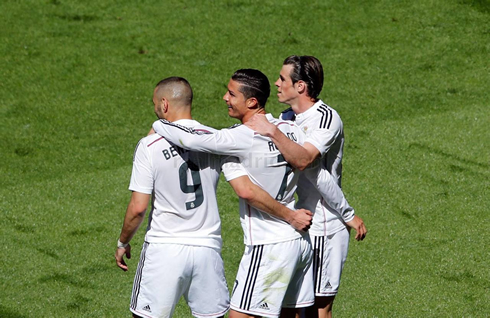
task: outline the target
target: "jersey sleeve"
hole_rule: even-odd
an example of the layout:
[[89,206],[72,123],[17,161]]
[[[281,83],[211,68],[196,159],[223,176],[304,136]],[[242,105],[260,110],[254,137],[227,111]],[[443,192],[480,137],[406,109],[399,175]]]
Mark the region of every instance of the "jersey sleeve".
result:
[[151,194],[153,190],[153,186],[154,182],[152,173],[150,156],[146,145],[142,139],[137,145],[135,151],[133,159],[133,165],[130,183],[129,190],[138,192],[146,194]]
[[325,169],[321,169],[317,166],[308,168],[303,172],[307,178],[317,189],[321,195],[324,201],[333,213],[338,214],[342,218],[344,222],[348,222],[352,220],[355,214],[354,210],[347,201],[341,189],[335,181],[331,174]]
[[179,125],[171,123],[165,120],[159,120],[153,123],[153,128],[157,134],[161,135],[170,142],[185,149],[190,150],[212,153],[224,155],[230,155],[242,153],[247,151],[252,147],[254,136],[254,131],[243,125],[235,128],[223,129],[212,132],[203,132]]
[[339,116],[335,113],[330,115],[330,117],[326,117],[320,121],[318,128],[313,130],[306,139],[304,143],[310,143],[323,155],[328,151],[337,138],[341,134],[342,128],[342,123]]
[[234,157],[228,156],[230,157],[226,157],[223,161],[222,170],[226,180],[228,182],[239,177],[247,175],[248,177],[248,173],[247,171],[239,161],[236,157]]

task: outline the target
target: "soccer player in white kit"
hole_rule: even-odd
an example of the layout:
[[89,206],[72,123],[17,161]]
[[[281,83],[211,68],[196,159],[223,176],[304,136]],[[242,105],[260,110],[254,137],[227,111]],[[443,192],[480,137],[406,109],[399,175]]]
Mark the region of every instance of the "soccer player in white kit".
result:
[[[307,136],[305,142],[302,146],[292,142],[264,118],[256,116],[249,121],[249,126],[259,133],[271,138],[289,163],[293,166],[302,170],[317,169],[330,172],[340,187],[341,184],[342,161],[344,138],[342,121],[336,111],[317,98],[323,86],[323,69],[319,60],[311,56],[290,56],[284,61],[279,78],[275,84],[278,88],[278,98],[280,102],[288,104],[292,107],[281,114],[282,119],[291,119],[295,117],[295,121]],[[315,274],[315,305],[312,311],[308,312],[306,316],[331,317],[333,302],[339,288],[341,272],[347,256],[349,240],[349,226],[356,230],[356,240],[363,240],[367,232],[363,221],[356,215],[347,218],[331,209],[323,199],[321,195],[310,183],[300,179],[298,186],[298,207],[315,209],[312,227],[309,231],[315,254],[313,265]]]
[[[130,308],[134,317],[171,317],[179,299],[183,294],[194,317],[223,317],[229,307],[229,296],[224,274],[223,262],[220,253],[222,244],[220,222],[216,198],[216,188],[222,166],[226,167],[238,163],[236,158],[189,151],[173,145],[157,134],[152,134],[140,140],[136,148],[133,161],[133,169],[129,188],[132,192],[115,255],[117,265],[126,272],[127,266],[122,256],[130,257],[131,247],[129,243],[143,220],[147,206],[153,193],[152,207],[142,252],[135,277]],[[172,77],[161,81],[155,89],[153,99],[157,116],[192,128],[201,133],[210,133],[210,128],[202,125],[191,119],[192,89],[184,78]],[[241,176],[230,182],[232,187],[248,200],[247,202],[264,210],[277,211],[286,219],[293,221],[298,228],[306,230],[308,225],[302,227],[292,215],[297,216],[301,213],[287,209],[250,181],[240,169],[234,168],[234,175]]]
[[[304,234],[296,231],[280,220],[249,206],[240,200],[240,214],[246,248],[239,270],[232,297],[230,317],[253,317],[258,316],[277,317],[283,307],[281,317],[294,316],[297,310],[287,309],[306,307],[312,304],[313,298],[312,276],[308,266],[308,257],[302,256],[309,253],[309,244],[305,244]],[[184,148],[222,154],[232,154],[238,157],[254,182],[260,185],[278,200],[289,206],[295,205],[293,195],[298,172],[291,170],[270,140],[257,135],[243,124],[208,135],[197,135],[191,130],[161,121],[156,121],[153,126],[154,130],[173,142],[178,143]],[[239,70],[233,76],[228,85],[228,92],[223,96],[228,106],[230,116],[239,119],[244,123],[255,113],[265,113],[264,108],[269,92],[268,79],[257,70]],[[267,119],[294,141],[301,142],[303,135],[296,125],[285,121],[278,121],[268,114]],[[337,188],[343,200],[338,200],[337,208],[348,214],[353,212],[343,196],[339,187],[332,181],[331,185]]]

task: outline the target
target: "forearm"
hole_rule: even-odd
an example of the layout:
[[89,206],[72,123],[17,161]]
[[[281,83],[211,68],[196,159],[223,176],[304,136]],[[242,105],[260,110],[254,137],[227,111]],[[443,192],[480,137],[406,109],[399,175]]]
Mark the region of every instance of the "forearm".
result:
[[146,211],[151,195],[135,192],[133,192],[129,203],[127,209],[119,239],[123,243],[129,243],[129,242],[137,231],[144,219]]
[[[226,129],[205,133],[198,133],[194,130],[189,128],[171,123],[163,120],[154,122],[153,127],[156,133],[164,137],[169,141],[185,149],[190,150],[225,155],[234,154],[246,151],[250,148],[253,142],[253,130],[247,129],[250,131],[239,131],[236,129],[232,131]],[[235,133],[240,137],[235,139]]]
[[293,211],[282,204],[275,200],[265,191],[256,185],[255,187],[250,190],[254,194],[246,200],[252,206],[262,211],[281,219],[289,223],[291,223],[293,216],[294,211]]
[[122,243],[129,243],[132,238],[137,231],[144,219],[144,214],[126,214],[126,215],[119,239]]
[[302,209],[294,211],[281,204],[275,200],[265,191],[251,182],[248,176],[242,176],[228,181],[240,198],[247,200],[247,202],[255,208],[259,210],[281,219],[289,223],[294,228],[299,231],[307,231],[311,225],[312,215],[310,211]]
[[293,211],[272,198],[267,192],[258,186],[251,182],[248,176],[241,176],[243,177],[236,178],[229,181],[230,184],[239,197],[247,201],[248,204],[259,210],[279,218],[288,222],[291,222]]
[[286,161],[292,166],[300,170],[304,170],[314,159],[303,146],[289,139],[281,130],[274,126],[276,129],[272,129],[270,134],[268,135],[281,153]]
[[192,150],[206,152],[213,152],[215,143],[210,137],[206,138],[206,135],[200,135],[193,133],[193,130],[189,128],[171,123],[167,121],[162,120],[158,120],[153,123],[152,128],[156,133],[164,137],[168,141],[178,146],[188,150]]
[[252,191],[253,195],[246,200],[253,206],[253,207],[285,221],[298,231],[307,231],[311,225],[313,215],[310,211],[302,209],[298,210],[292,210],[281,204],[275,200],[266,192],[254,184]]
[[307,177],[310,182],[314,185],[321,195],[324,202],[330,207],[332,212],[338,214],[345,222],[349,222],[354,218],[355,212],[346,199],[342,190],[328,171],[317,167],[318,168],[309,168],[303,172]]

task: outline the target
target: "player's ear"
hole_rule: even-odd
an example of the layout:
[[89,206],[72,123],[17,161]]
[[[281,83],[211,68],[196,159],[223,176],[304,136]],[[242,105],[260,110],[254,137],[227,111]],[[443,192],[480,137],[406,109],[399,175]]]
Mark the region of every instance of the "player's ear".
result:
[[258,100],[254,97],[250,97],[252,98],[247,99],[246,104],[248,109],[256,108],[260,106],[259,105]]
[[296,82],[295,85],[298,92],[299,93],[301,94],[306,92],[307,87],[305,82],[301,80],[300,80]]
[[162,106],[164,113],[167,113],[169,110],[169,103],[168,99],[167,99],[164,97],[162,97]]

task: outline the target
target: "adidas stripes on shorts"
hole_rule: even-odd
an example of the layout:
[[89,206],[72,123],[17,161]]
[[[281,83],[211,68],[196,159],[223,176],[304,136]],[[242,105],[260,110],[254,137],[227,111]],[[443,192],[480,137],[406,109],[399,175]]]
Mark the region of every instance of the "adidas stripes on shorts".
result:
[[337,293],[339,288],[342,270],[347,257],[350,233],[348,229],[345,228],[335,234],[324,236],[316,236],[310,235],[313,248],[313,268],[315,284],[315,295],[321,297],[335,296]]
[[244,254],[240,263],[232,294],[230,308],[239,312],[266,317],[278,317],[282,307],[293,308],[309,307],[314,303],[313,276],[311,264],[312,256],[311,244],[308,237],[302,237],[294,240],[272,244],[246,246]]
[[145,242],[143,247],[134,282],[130,307],[131,312],[142,317],[171,317],[181,296],[183,295],[194,317],[221,317],[229,310],[229,294],[224,273],[223,261],[220,254],[217,250],[208,247],[172,244],[149,243]]

